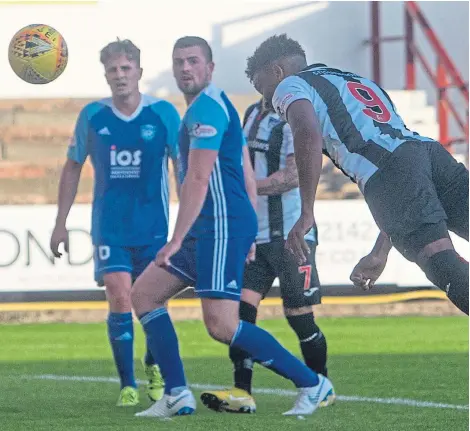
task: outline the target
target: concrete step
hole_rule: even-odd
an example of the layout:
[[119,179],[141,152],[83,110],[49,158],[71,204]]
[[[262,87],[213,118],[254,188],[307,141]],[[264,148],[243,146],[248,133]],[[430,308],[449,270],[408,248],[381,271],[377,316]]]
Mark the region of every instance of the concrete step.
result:
[[427,96],[425,90],[386,90],[388,94],[392,100],[398,110],[405,109],[414,109],[424,107],[428,105]]

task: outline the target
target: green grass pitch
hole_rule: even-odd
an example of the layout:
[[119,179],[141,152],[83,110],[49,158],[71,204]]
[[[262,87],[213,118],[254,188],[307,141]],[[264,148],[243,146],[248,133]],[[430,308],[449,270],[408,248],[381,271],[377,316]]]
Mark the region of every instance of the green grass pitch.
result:
[[[115,407],[119,389],[108,343],[105,324],[55,324],[2,326],[0,352],[0,427],[1,431],[124,430],[156,430],[227,431],[236,430],[259,431],[263,430],[368,431],[461,431],[469,429],[468,392],[468,319],[459,317],[378,318],[323,318],[318,322],[328,339],[330,376],[341,399],[334,406],[319,410],[303,420],[283,417],[281,413],[293,407],[294,395],[270,393],[272,389],[294,390],[291,383],[259,366],[255,368],[254,383],[256,390],[267,389],[267,393],[255,395],[258,411],[255,415],[218,414],[208,410],[199,402],[195,415],[167,421],[134,417],[134,413],[147,408],[150,404],[141,389],[141,406],[125,409]],[[176,323],[189,384],[230,386],[231,382],[231,365],[227,357],[227,348],[210,339],[200,322],[189,321]],[[272,332],[285,346],[299,356],[300,352],[295,336],[284,320],[261,321],[260,325]],[[141,326],[136,322],[136,374],[139,379],[145,379],[140,361],[145,351]],[[201,390],[196,385],[195,394],[198,401]]]

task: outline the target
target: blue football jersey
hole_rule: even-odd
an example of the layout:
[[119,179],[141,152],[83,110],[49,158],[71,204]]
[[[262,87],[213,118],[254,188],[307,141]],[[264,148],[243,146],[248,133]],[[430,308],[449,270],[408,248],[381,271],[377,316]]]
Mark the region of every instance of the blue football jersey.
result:
[[180,117],[173,105],[166,101],[142,95],[140,105],[132,116],[125,116],[114,107],[111,99],[105,99],[91,103],[84,107],[78,118],[73,138],[68,150],[68,157],[78,163],[83,164],[89,155],[94,169],[94,191],[92,209],[92,240],[94,245],[125,246],[139,246],[153,243],[155,238],[168,237],[169,190],[168,183],[168,155],[175,159],[178,155],[178,132],[180,125]]
[[242,148],[246,144],[238,114],[224,92],[210,84],[190,105],[182,121],[179,144],[179,180],[183,183],[188,167],[189,152],[193,149],[206,149],[218,151],[218,155],[210,179],[208,192],[200,214],[193,226],[190,233],[196,237],[217,238],[230,238],[255,236],[257,231],[257,219],[246,190],[244,178]]

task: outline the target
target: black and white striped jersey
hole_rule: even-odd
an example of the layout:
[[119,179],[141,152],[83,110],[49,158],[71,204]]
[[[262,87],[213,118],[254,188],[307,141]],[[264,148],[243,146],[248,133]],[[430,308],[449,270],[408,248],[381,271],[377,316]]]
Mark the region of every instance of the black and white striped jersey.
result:
[[407,128],[387,93],[372,81],[352,73],[330,68],[323,64],[314,64],[293,75],[286,78],[278,85],[272,100],[273,105],[280,118],[285,120],[288,107],[296,100],[305,99],[311,101],[319,121],[323,137],[323,151],[343,173],[356,182],[363,193],[367,181],[387,160],[392,152],[403,143],[409,141],[432,141],[431,138],[423,137]]
[[[292,133],[290,127],[285,121],[281,121],[278,115],[272,110],[262,110],[261,103],[256,103],[247,109],[244,120],[244,132],[250,152],[251,159],[257,179],[263,179],[286,167],[286,158],[294,153]],[[301,204],[299,189],[295,188],[280,195],[264,196],[258,196],[257,204],[258,228],[257,243],[266,243],[278,238],[286,239],[289,232],[300,216]],[[307,234],[306,239],[316,241],[313,230]]]

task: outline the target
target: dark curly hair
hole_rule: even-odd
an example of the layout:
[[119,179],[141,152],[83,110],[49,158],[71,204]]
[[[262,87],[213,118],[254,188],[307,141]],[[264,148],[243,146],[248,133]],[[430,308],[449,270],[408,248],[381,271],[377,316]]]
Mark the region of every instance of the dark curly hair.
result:
[[300,56],[306,59],[306,55],[301,45],[296,41],[290,38],[289,39],[285,33],[284,34],[272,36],[266,40],[259,46],[256,49],[253,55],[247,59],[247,67],[245,73],[252,83],[255,73],[262,69],[271,63],[282,58]]

